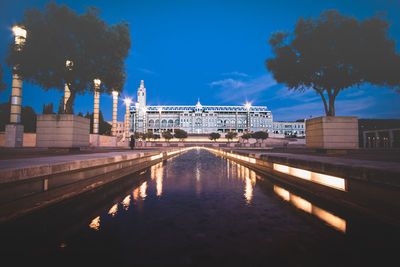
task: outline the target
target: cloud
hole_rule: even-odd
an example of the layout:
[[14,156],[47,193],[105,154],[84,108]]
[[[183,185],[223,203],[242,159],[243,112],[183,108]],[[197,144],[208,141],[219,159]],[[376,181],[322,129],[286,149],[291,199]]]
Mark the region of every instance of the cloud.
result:
[[157,74],[155,72],[145,68],[138,68],[136,69],[144,73],[149,74]]
[[221,99],[222,102],[227,102],[238,101],[243,102],[247,100],[253,100],[250,98],[255,98],[257,94],[267,90],[276,84],[275,80],[273,79],[271,75],[263,75],[257,78],[249,79],[236,79],[230,78],[211,82],[209,85],[212,87],[216,87],[219,89],[217,93],[217,98]]
[[222,75],[229,76],[235,76],[246,77],[250,76],[248,74],[235,71],[234,72],[224,73],[222,73]]

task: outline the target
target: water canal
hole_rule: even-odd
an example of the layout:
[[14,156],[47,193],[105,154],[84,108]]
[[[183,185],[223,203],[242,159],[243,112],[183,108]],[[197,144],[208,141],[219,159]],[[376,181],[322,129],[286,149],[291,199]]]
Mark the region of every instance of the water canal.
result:
[[193,149],[183,154],[157,164],[141,172],[133,174],[102,188],[30,215],[2,227],[1,234],[1,253],[3,259],[9,257],[17,263],[24,262],[56,265],[67,263],[80,266],[87,263],[91,266],[130,266],[141,265],[164,266],[169,265],[223,266],[364,266],[373,263],[377,266],[384,266],[394,258],[399,246],[398,230],[344,210],[337,209],[328,203],[321,203],[289,188],[234,162],[217,156],[205,150]]

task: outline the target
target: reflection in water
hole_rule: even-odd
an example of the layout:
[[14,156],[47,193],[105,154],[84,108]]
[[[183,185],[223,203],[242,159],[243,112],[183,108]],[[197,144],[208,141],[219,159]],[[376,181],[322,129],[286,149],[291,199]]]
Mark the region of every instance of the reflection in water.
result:
[[146,197],[147,196],[146,192],[147,188],[147,182],[143,182],[139,189],[139,193],[141,198],[144,200]]
[[161,162],[152,166],[151,167],[151,179],[154,180],[155,178],[156,182],[156,194],[157,196],[161,196],[162,195],[163,183],[163,171],[164,173],[163,166],[163,162]]
[[122,201],[123,202],[121,202],[125,210],[128,210],[129,208],[130,203],[131,199],[131,195],[127,195]]
[[253,197],[253,190],[256,184],[256,173],[252,170],[242,165],[228,159],[227,162],[227,173],[226,173],[228,180],[232,177],[236,177],[241,180],[244,180],[245,184],[244,195],[247,204],[250,204]]
[[251,181],[249,177],[246,177],[245,182],[246,180],[245,187],[245,191],[244,195],[247,201],[247,204],[250,204],[251,202],[251,200],[253,196],[253,187]]
[[100,216],[97,216],[97,217],[93,219],[89,225],[89,227],[97,231],[100,229]]
[[109,215],[112,215],[113,218],[117,213],[118,209],[118,204],[114,204],[110,209],[108,212]]
[[343,219],[333,214],[314,205],[308,201],[298,196],[293,194],[285,189],[274,185],[274,192],[285,200],[291,203],[298,208],[308,213],[316,216],[327,223],[327,224],[340,231],[346,234],[346,221]]

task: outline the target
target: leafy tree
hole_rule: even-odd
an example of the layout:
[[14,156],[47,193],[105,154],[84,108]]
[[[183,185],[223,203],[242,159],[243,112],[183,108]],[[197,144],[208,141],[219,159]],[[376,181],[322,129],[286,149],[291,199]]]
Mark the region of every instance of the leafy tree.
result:
[[154,135],[152,131],[150,130],[148,130],[147,133],[143,133],[142,136],[143,139],[147,139],[149,140],[154,139]]
[[21,111],[21,124],[25,125],[24,126],[24,132],[36,133],[36,114],[32,107],[28,106],[23,106],[22,110]]
[[[21,123],[24,127],[24,132],[36,132],[36,114],[32,107],[28,106],[22,106],[21,113]],[[5,131],[5,125],[9,123],[10,115],[10,102],[3,102],[5,103],[0,103],[0,131]]]
[[133,134],[134,138],[135,139],[141,139],[142,138],[142,134],[138,132],[134,132],[134,136]]
[[[1,63],[0,64],[0,92],[5,90],[7,89],[7,85],[3,82],[3,75],[4,77],[3,69]],[[0,58],[1,60],[1,56]]]
[[[104,120],[103,115],[101,110],[99,110],[99,134],[102,135],[106,135],[111,136],[111,131],[112,125],[105,121]],[[93,113],[90,114],[88,111],[87,113],[84,117],[90,119],[90,133],[93,134]]]
[[221,137],[221,135],[219,133],[213,132],[209,134],[209,139],[214,141],[217,142],[215,141]]
[[163,131],[162,133],[162,137],[168,141],[169,142],[171,138],[172,140],[173,136],[171,133],[172,132],[167,131]]
[[[99,18],[100,11],[96,7],[88,8],[84,14],[79,15],[73,10],[64,5],[57,6],[53,1],[43,9],[33,8],[25,10],[23,19],[16,24],[24,27],[27,31],[26,42],[21,50],[17,52],[14,42],[10,43],[6,63],[10,66],[19,66],[12,71],[18,74],[26,81],[39,86],[46,91],[51,89],[64,90],[64,84],[68,85],[71,94],[66,104],[66,113],[71,114],[76,95],[82,95],[89,91],[94,91],[93,79],[98,78],[102,81],[100,92],[122,91],[126,78],[125,65],[124,61],[128,55],[131,43],[128,24],[123,22],[108,26],[105,21]],[[66,66],[67,60],[73,63]]]
[[181,129],[175,129],[175,132],[174,137],[180,140],[181,141],[183,141],[186,137],[187,139],[188,135],[187,132]]
[[252,132],[251,137],[252,137],[258,140],[264,140],[268,138],[268,132],[262,131],[258,131],[253,133]]
[[252,137],[250,133],[245,133],[240,137],[245,140],[246,140],[246,141]]
[[43,104],[42,114],[55,114],[53,110],[53,104],[52,102],[48,104]]
[[355,18],[339,14],[336,10],[323,11],[319,18],[300,18],[297,23],[293,32],[276,32],[271,35],[269,43],[272,47],[275,57],[266,60],[266,68],[271,71],[278,83],[284,83],[289,89],[303,91],[309,88],[314,89],[323,99],[326,116],[335,116],[335,100],[340,91],[350,87],[359,86],[366,83],[394,88],[399,88],[400,80],[398,73],[400,66],[400,55],[396,53],[395,40],[390,38],[388,32],[390,24],[386,19],[383,12],[374,17],[365,19],[361,21]]
[[80,112],[76,115],[82,117],[83,117],[83,113],[81,112]]
[[228,140],[232,141],[234,137],[235,138],[237,135],[237,133],[233,131],[228,131],[230,132],[227,132],[225,136]]

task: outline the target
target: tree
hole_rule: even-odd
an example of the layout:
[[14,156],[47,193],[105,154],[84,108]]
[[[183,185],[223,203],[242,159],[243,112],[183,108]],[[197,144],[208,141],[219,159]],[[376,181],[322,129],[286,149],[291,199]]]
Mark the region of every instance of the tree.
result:
[[173,136],[171,133],[172,132],[167,131],[163,131],[162,133],[162,137],[168,141],[169,142],[171,138],[172,140]]
[[246,140],[246,141],[252,137],[250,133],[245,133],[241,136],[242,138],[242,139]]
[[217,142],[215,141],[221,137],[221,135],[219,133],[213,132],[209,134],[209,139],[214,141]]
[[175,129],[175,132],[174,137],[180,140],[181,141],[183,141],[186,137],[187,139],[188,135],[187,132],[181,129]]
[[[93,79],[97,78],[101,80],[100,92],[122,91],[126,78],[125,65],[124,61],[128,55],[131,43],[128,24],[123,22],[110,26],[98,16],[100,12],[96,7],[88,8],[84,14],[79,15],[73,10],[64,5],[57,6],[53,1],[43,9],[32,8],[25,11],[23,19],[16,24],[27,29],[27,37],[22,49],[18,52],[14,42],[10,43],[6,63],[10,66],[19,66],[12,71],[18,74],[26,81],[39,86],[45,90],[56,89],[63,91],[66,83],[71,93],[66,105],[66,113],[71,114],[76,95],[82,95],[89,91],[94,91]],[[66,66],[67,60],[72,63]]]
[[52,102],[48,104],[43,104],[42,114],[55,114],[53,110],[53,102]]
[[143,137],[141,138],[145,139],[149,139],[147,140],[154,139],[154,135],[152,131],[150,130],[148,130],[147,133],[143,133]]
[[268,132],[262,131],[259,131],[252,133],[251,136],[252,137],[256,139],[257,140],[264,140],[268,138]]
[[[0,62],[0,92],[6,90],[7,88],[7,86],[3,81],[4,72],[3,71],[2,65]],[[1,60],[1,56],[0,58]]]
[[[36,114],[32,107],[28,106],[22,106],[21,113],[21,123],[24,127],[24,132],[36,132]],[[10,102],[3,102],[5,103],[0,103],[0,131],[5,131],[5,125],[9,123],[10,117]]]
[[399,88],[400,80],[398,73],[400,66],[400,55],[396,53],[395,40],[391,39],[388,33],[390,24],[381,12],[374,17],[365,19],[361,22],[355,18],[339,14],[336,10],[323,11],[317,19],[310,17],[306,19],[300,17],[293,32],[276,32],[271,35],[269,43],[272,47],[275,57],[266,60],[266,68],[271,71],[278,83],[283,83],[291,90],[303,91],[309,88],[313,88],[323,101],[326,116],[335,116],[335,100],[340,91],[350,87],[359,86],[365,83],[394,88]]
[[[102,135],[106,135],[111,136],[111,131],[112,125],[105,121],[104,120],[103,115],[101,110],[99,110],[99,134]],[[90,114],[88,111],[87,113],[84,117],[90,119],[90,133],[93,134],[93,113]]]
[[227,132],[225,136],[228,140],[232,141],[234,137],[235,138],[237,135],[237,133],[232,131],[228,131],[230,132]]

